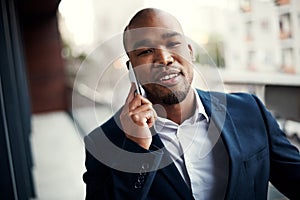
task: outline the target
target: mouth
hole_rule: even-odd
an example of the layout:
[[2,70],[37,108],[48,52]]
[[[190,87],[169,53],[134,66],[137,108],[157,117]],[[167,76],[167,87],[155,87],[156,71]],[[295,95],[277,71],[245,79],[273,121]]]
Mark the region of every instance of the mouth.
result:
[[180,78],[182,75],[183,74],[179,71],[171,70],[173,71],[170,71],[164,72],[158,75],[159,78],[158,79],[160,84],[167,86],[170,86],[178,83]]
[[178,74],[173,73],[174,74],[170,74],[163,76],[164,77],[160,78],[160,81],[167,81],[176,77],[180,75],[177,73]]

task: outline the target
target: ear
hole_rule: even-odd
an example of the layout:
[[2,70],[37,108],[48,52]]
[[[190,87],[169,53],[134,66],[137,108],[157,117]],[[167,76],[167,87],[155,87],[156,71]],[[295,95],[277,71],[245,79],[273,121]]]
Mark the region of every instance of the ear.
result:
[[191,58],[194,63],[195,59],[192,46],[189,44],[188,45],[189,51]]

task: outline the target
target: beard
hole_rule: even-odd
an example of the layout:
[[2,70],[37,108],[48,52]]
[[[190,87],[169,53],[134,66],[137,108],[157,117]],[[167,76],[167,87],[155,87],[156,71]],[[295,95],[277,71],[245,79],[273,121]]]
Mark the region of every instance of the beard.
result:
[[191,87],[191,84],[186,81],[182,84],[181,84],[179,88],[168,88],[164,86],[155,84],[149,84],[147,88],[147,85],[145,88],[147,95],[151,102],[160,103],[167,105],[172,105],[177,104],[183,101],[186,97]]
[[188,91],[173,91],[175,92],[171,92],[164,96],[163,96],[160,98],[163,103],[167,105],[171,105],[180,103],[181,102],[186,98]]

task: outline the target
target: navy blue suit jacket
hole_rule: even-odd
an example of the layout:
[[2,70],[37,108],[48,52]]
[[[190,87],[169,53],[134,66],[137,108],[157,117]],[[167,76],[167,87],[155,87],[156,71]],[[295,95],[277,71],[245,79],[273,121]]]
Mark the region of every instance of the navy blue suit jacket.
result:
[[[267,199],[269,181],[280,191],[291,199],[300,199],[300,158],[299,151],[293,146],[288,141],[275,120],[256,96],[242,93],[232,94],[226,94],[214,92],[206,92],[198,90],[199,96],[210,119],[210,123],[214,123],[218,130],[226,148],[229,158],[229,174],[225,199],[241,199],[245,200],[262,199]],[[183,180],[176,167],[173,163],[166,166],[163,164],[169,162],[170,158],[158,135],[153,132],[153,139],[150,150],[145,150],[130,140],[126,138],[120,127],[118,112],[116,115],[85,137],[86,151],[86,171],[83,177],[86,184],[86,199],[168,199],[193,199],[191,190]],[[136,159],[132,156],[128,156],[126,152],[132,155],[145,153],[145,159]]]

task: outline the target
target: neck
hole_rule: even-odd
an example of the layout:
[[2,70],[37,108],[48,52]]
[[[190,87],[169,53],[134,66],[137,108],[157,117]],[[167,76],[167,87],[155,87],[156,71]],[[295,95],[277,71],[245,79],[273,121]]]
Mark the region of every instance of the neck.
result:
[[181,102],[177,104],[172,105],[168,105],[164,104],[157,108],[156,111],[158,115],[158,116],[166,118],[178,124],[180,124],[187,119],[193,115],[195,111],[196,107],[196,103],[194,91],[191,87],[185,99]]

